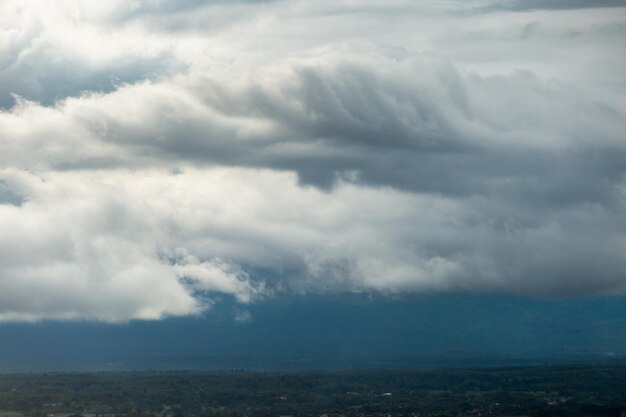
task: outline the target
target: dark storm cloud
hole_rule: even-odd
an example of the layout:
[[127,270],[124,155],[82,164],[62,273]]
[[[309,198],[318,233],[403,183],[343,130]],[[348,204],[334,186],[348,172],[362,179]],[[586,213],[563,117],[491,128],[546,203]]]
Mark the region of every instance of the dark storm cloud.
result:
[[244,304],[286,290],[300,293],[462,291],[561,296],[625,292],[626,164],[623,37],[626,9],[608,10],[609,2],[585,3],[530,2],[498,3],[500,10],[550,9],[550,13],[467,13],[467,3],[400,2],[271,2],[183,1],[86,3],[78,0],[57,3],[9,0],[0,4],[0,33],[6,40],[0,47],[0,220],[0,320],[95,319],[115,322],[199,313],[210,308],[212,293],[228,294]]
[[[625,121],[618,107],[597,102],[563,85],[544,82],[524,70],[507,76],[480,77],[463,75],[447,62],[418,56],[399,62],[376,54],[370,61],[346,65],[342,58],[333,65],[305,65],[282,77],[258,73],[259,79],[275,80],[269,86],[260,81],[220,83],[203,76],[183,81],[197,101],[187,109],[184,99],[177,102],[165,94],[147,114],[149,125],[111,123],[109,136],[100,138],[160,160],[193,161],[199,165],[207,164],[295,171],[303,185],[313,185],[332,193],[334,187],[347,183],[362,186],[389,187],[411,193],[445,196],[459,202],[469,215],[460,215],[454,238],[442,236],[429,240],[409,236],[404,244],[420,246],[424,252],[455,262],[465,271],[450,274],[441,285],[458,288],[560,296],[610,292],[622,287],[622,246],[619,242],[626,225],[620,213],[623,207],[626,148],[621,139]],[[318,267],[326,282],[310,281],[307,263],[292,261],[290,279],[279,286],[318,291],[322,288],[348,289],[357,284],[348,278],[358,273],[350,260],[330,257]],[[399,289],[381,278],[381,291]],[[174,107],[181,118],[162,119],[159,114],[171,114]],[[204,111],[189,117],[201,105]]]
[[[379,61],[360,65],[339,63],[333,69],[309,67],[298,69],[277,88],[253,82],[239,87],[228,86],[204,77],[191,81],[190,87],[210,112],[207,118],[181,118],[179,123],[162,122],[156,114],[150,126],[118,125],[114,120],[108,128],[109,137],[102,139],[136,147],[161,158],[183,159],[239,166],[283,169],[296,171],[303,183],[329,188],[347,173],[354,173],[352,180],[361,184],[384,185],[406,190],[461,195],[501,192],[519,200],[552,201],[556,204],[610,198],[610,189],[622,180],[625,147],[619,142],[624,124],[620,112],[611,106],[598,104],[566,89],[545,84],[529,73],[520,73],[505,77],[463,77],[450,64],[423,57],[415,57],[400,63],[378,56]],[[173,105],[171,101],[157,104],[153,112],[165,112]],[[264,132],[254,127],[255,122],[273,126]],[[249,134],[242,136],[240,131],[252,123]],[[593,143],[586,140],[588,134],[597,135]],[[385,67],[387,76],[381,76],[377,68]],[[572,121],[568,114],[585,114]]]

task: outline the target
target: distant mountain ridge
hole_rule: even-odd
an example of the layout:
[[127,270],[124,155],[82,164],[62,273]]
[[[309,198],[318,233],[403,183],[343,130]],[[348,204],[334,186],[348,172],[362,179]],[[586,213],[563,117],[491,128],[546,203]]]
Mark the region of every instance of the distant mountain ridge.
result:
[[244,306],[223,298],[203,317],[169,319],[156,322],[133,322],[123,325],[80,322],[74,323],[0,324],[0,372],[66,370],[153,369],[280,369],[491,366],[566,363],[626,363],[626,297],[607,297],[559,300],[542,300],[512,297],[458,294],[441,294],[397,298],[373,297],[357,295],[285,297]]

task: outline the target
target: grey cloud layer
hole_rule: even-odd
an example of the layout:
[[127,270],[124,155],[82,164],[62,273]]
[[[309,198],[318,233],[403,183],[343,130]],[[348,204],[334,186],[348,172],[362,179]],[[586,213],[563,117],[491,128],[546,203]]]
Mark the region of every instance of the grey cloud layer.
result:
[[559,10],[560,9],[578,9],[593,8],[616,7],[626,7],[626,2],[622,0],[543,0],[515,0],[517,1],[494,3],[492,7],[497,10],[526,10],[549,9]]
[[[26,102],[6,116],[6,133],[19,129],[11,125],[35,122],[65,139],[43,140],[40,130],[22,131],[21,140],[39,148],[34,155],[20,155],[21,149],[4,148],[4,163],[41,164],[50,168],[87,167],[92,160],[109,160],[112,165],[174,163],[187,161],[296,171],[303,183],[328,188],[344,174],[361,184],[387,185],[406,190],[465,195],[505,192],[521,201],[548,201],[556,191],[553,201],[567,203],[610,199],[611,190],[622,181],[624,151],[623,134],[626,124],[620,105],[595,101],[565,85],[543,82],[528,72],[520,71],[504,76],[461,75],[452,64],[427,56],[408,57],[400,61],[375,53],[365,57],[325,56],[323,62],[299,62],[285,71],[258,71],[252,76],[216,79],[206,75],[180,76],[172,80],[123,87],[115,93],[69,100],[57,108],[48,109]],[[71,153],[79,141],[83,146],[80,154]]]
[[[126,2],[87,7],[79,1],[39,17],[35,0],[26,3],[29,17],[7,3],[4,10],[39,24],[35,37],[18,29],[2,51],[3,101],[11,92],[22,96],[0,118],[0,320],[91,319],[118,321],[200,313],[210,308],[212,293],[226,293],[246,304],[279,292],[377,291],[382,293],[459,290],[559,296],[625,292],[626,104],[620,70],[626,61],[615,49],[625,37],[626,13],[572,10],[556,12],[457,14],[463,3],[442,10],[425,2],[399,2],[385,6],[374,0],[365,5],[295,2],[189,2],[175,7],[169,2],[153,2],[148,9],[129,9]],[[197,27],[198,15],[215,18],[225,10],[230,17],[218,28]],[[70,21],[86,36],[79,42],[58,28]],[[104,57],[92,49],[112,27],[118,30],[103,47]],[[317,34],[312,28],[323,24],[330,30]],[[177,34],[166,24],[177,20]],[[593,59],[579,55],[590,49]],[[559,24],[550,24],[559,12]]]

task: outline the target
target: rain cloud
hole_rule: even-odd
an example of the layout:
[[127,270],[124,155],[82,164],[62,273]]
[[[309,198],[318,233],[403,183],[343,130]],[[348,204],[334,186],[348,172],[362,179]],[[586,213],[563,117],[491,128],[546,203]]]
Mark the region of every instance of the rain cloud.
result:
[[557,2],[529,3],[477,1],[473,4],[369,0],[365,2],[241,1],[132,2],[117,0],[98,5],[77,1],[7,0],[0,5],[0,289],[0,321],[20,321],[89,319],[111,322],[201,314],[210,309],[215,297],[230,295],[244,306],[284,292],[306,293],[371,292],[390,295],[426,291],[466,291],[558,297],[626,292],[626,90],[625,73],[626,9],[618,2]]

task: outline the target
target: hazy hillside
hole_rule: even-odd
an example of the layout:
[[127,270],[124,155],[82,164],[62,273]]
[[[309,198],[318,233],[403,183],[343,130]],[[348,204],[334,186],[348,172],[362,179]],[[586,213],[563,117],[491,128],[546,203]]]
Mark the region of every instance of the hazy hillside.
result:
[[115,326],[85,322],[6,325],[0,328],[0,359],[3,370],[90,369],[187,368],[191,369],[230,368],[276,369],[283,368],[419,366],[462,366],[568,362],[618,362],[626,352],[626,306],[624,298],[606,298],[541,301],[519,298],[487,296],[447,295],[423,296],[397,299],[373,298],[351,295],[332,298],[304,297],[275,300],[245,307],[222,298],[205,317],[166,320],[161,322],[136,322]]

